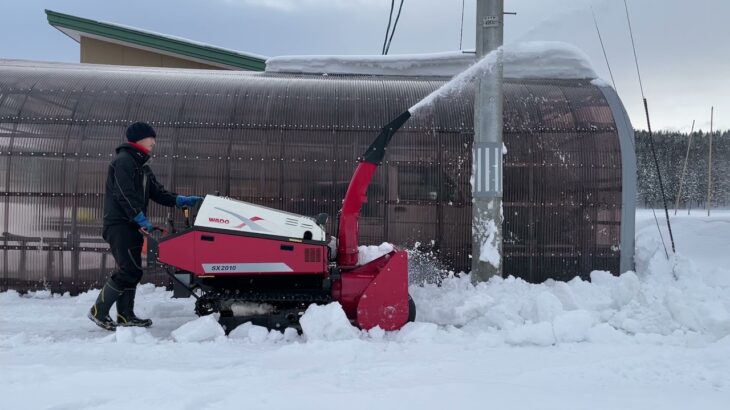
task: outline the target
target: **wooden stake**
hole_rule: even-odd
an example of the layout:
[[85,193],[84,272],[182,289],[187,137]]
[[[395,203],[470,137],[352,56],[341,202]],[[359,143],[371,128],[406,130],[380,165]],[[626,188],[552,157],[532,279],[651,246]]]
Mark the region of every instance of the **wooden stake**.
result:
[[712,181],[712,151],[713,129],[714,105],[711,109],[711,117],[710,134],[709,145],[708,174],[708,178],[707,185],[708,189],[707,194],[707,215],[710,216],[711,191]]
[[692,138],[692,134],[694,129],[695,123],[695,119],[693,121],[689,137],[688,144],[685,161],[680,179],[680,183],[675,205],[675,217],[677,214],[678,207],[681,196],[684,178],[686,174],[689,152],[690,154],[690,149]]

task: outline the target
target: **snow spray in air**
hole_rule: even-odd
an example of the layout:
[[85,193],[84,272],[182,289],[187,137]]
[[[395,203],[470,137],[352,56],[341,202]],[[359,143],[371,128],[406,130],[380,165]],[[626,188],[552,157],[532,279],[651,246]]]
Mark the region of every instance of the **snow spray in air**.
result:
[[464,71],[454,77],[448,82],[428,95],[410,108],[408,111],[413,115],[424,107],[431,106],[436,100],[460,93],[474,79],[486,74],[492,72],[494,67],[503,60],[503,50],[501,46],[487,55]]

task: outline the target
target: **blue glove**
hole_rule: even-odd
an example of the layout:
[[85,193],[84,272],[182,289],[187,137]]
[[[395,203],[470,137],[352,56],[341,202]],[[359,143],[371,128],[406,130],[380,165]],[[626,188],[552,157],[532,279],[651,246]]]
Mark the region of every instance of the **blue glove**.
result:
[[140,212],[139,214],[134,217],[134,221],[138,223],[140,227],[151,233],[154,229],[153,225],[149,222],[144,213]]
[[186,206],[189,207],[193,207],[199,203],[203,201],[203,198],[198,196],[188,196],[178,195],[176,198],[176,207],[181,208]]

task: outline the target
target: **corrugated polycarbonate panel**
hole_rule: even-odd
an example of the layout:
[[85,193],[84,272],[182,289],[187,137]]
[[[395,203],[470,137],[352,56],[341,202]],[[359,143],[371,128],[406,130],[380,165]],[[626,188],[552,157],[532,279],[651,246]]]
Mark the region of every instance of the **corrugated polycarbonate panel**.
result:
[[609,107],[598,89],[586,89],[582,87],[572,86],[562,86],[562,91],[568,100],[573,111],[577,129],[582,130],[600,130],[615,131],[616,127],[613,116]]
[[231,131],[231,158],[229,187],[230,191],[230,196],[253,202],[271,204],[278,201],[281,193],[281,178],[283,166],[283,156],[282,131],[275,129],[244,129],[238,128]]
[[[81,291],[99,285],[115,265],[101,236],[104,184],[108,165],[130,122],[147,121],[157,128],[158,144],[150,165],[166,188],[184,194],[215,193],[307,215],[330,213],[329,232],[334,232],[336,214],[358,160],[382,126],[442,84],[442,80],[367,76],[325,76],[110,68],[68,65],[4,63],[0,67],[0,199],[2,288],[30,289],[48,287],[57,290]],[[621,204],[621,154],[610,110],[600,90],[584,80],[506,80],[504,91],[504,139],[507,153],[504,157],[504,273],[537,282],[550,278],[567,279],[599,268],[618,272]],[[473,127],[473,88],[469,87],[416,114],[393,139],[384,162],[375,176],[361,215],[361,242],[368,245],[390,240],[398,245],[432,250],[456,270],[469,270],[471,247],[471,151]],[[149,214],[155,223],[164,223],[170,215],[180,227],[181,212],[151,204]],[[145,280],[168,283],[161,272],[149,272]]]
[[23,104],[27,98],[27,91],[23,91],[19,89],[6,88],[1,91],[0,100],[0,120],[7,120],[18,117]]
[[504,132],[526,131],[538,129],[540,120],[536,113],[532,110],[527,109],[528,103],[532,99],[528,90],[524,84],[517,84],[506,82],[504,85],[503,122]]

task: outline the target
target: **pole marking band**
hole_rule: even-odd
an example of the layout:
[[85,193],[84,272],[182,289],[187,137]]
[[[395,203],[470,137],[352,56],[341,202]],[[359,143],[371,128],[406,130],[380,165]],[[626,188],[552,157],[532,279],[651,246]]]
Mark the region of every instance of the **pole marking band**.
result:
[[475,142],[473,148],[474,175],[473,198],[489,198],[502,195],[503,183],[502,144],[491,142]]

